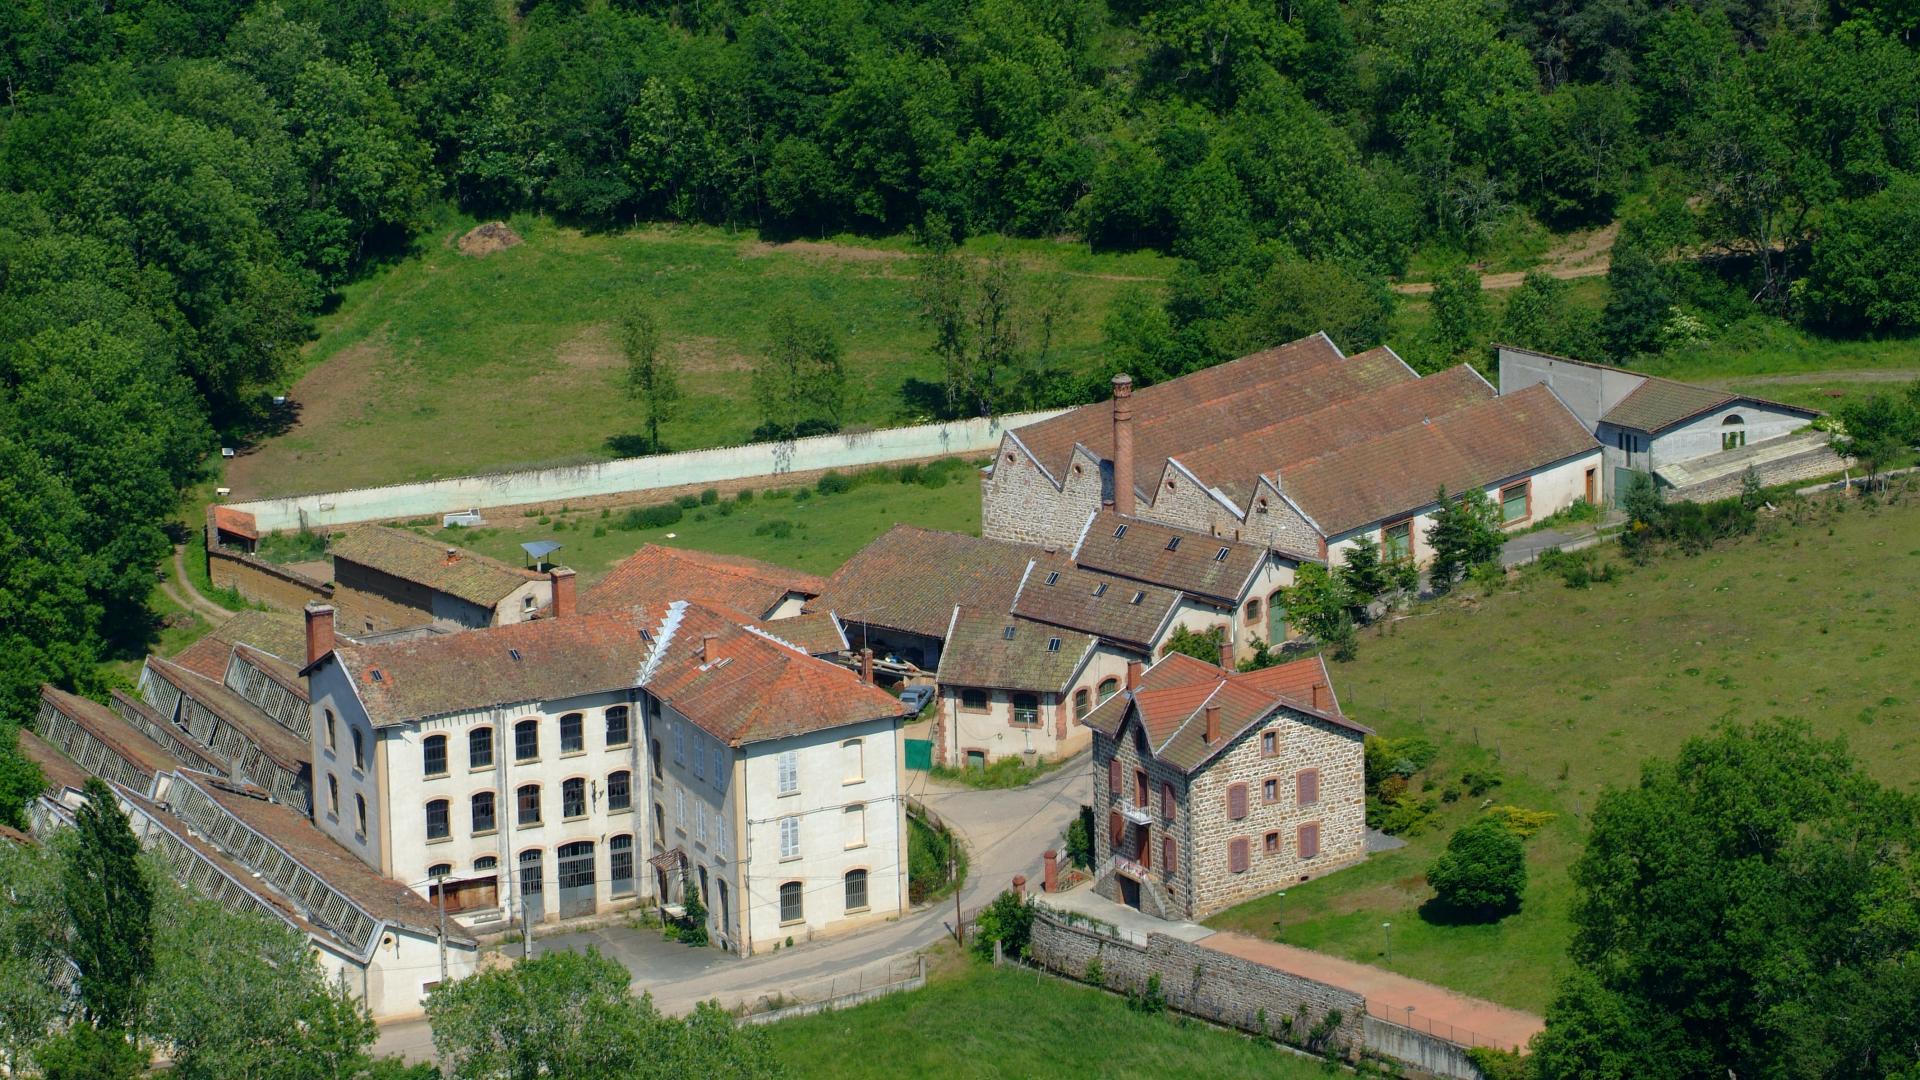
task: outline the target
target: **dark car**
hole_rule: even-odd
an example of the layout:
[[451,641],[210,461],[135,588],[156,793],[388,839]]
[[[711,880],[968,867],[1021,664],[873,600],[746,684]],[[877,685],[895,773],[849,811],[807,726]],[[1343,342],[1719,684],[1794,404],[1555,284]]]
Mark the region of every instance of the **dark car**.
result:
[[935,693],[934,688],[923,684],[906,686],[900,693],[900,700],[903,706],[916,714],[932,699]]

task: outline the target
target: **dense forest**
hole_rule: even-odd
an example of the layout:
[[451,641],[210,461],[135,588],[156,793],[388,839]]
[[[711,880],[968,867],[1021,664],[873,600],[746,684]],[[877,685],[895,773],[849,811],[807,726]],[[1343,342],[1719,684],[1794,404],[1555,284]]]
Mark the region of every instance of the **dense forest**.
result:
[[[340,284],[405,251],[433,212],[449,202],[478,215],[534,210],[591,230],[668,219],[754,227],[774,236],[914,232],[933,248],[974,233],[1077,236],[1099,248],[1154,246],[1181,260],[1166,294],[1113,314],[1111,362],[1149,380],[1325,327],[1349,349],[1381,340],[1393,300],[1385,284],[1420,249],[1479,251],[1518,217],[1565,229],[1623,218],[1603,314],[1567,312],[1549,278],[1529,279],[1500,332],[1534,345],[1623,360],[1657,349],[1690,318],[1756,311],[1844,334],[1920,329],[1919,9],[1904,0],[1735,0],[1698,6],[1639,0],[1172,0],[683,0],[679,2],[436,0],[15,0],[0,15],[0,701],[18,723],[41,679],[95,690],[100,656],[140,651],[152,633],[147,601],[177,497],[219,442],[259,432],[284,370]],[[1441,363],[1485,348],[1468,332],[1477,284],[1448,278],[1434,297]],[[20,770],[0,767],[0,814],[19,805]],[[1029,394],[1070,400],[1098,381],[1092,376]]]

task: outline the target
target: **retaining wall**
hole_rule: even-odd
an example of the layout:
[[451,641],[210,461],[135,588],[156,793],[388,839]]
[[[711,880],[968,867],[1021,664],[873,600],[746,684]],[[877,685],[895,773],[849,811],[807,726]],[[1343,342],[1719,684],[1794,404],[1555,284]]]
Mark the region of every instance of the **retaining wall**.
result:
[[1426,1073],[1452,1080],[1484,1080],[1483,1074],[1468,1056],[1463,1047],[1438,1037],[1368,1015],[1364,1023],[1365,1043],[1369,1051],[1395,1060]]
[[1116,939],[1091,928],[1070,925],[1050,912],[1037,911],[1034,918],[1029,953],[1031,961],[1070,978],[1083,980],[1092,959],[1099,958],[1104,987],[1138,994],[1146,989],[1149,978],[1157,973],[1168,1007],[1237,1029],[1298,1044],[1335,1009],[1341,1015],[1327,1042],[1356,1054],[1365,1043],[1366,1002],[1360,994],[1260,965],[1158,933],[1149,933],[1144,946]]
[[[1801,453],[1757,465],[1753,468],[1762,486],[1770,487],[1809,480],[1837,473],[1846,468],[1849,462],[1823,444]],[[1743,470],[1685,487],[1671,489],[1667,495],[1668,499],[1707,502],[1736,496],[1741,493],[1744,475]]]
[[1005,431],[1057,415],[1061,410],[1047,410],[1005,416],[649,456],[605,462],[235,503],[232,508],[252,515],[260,532],[317,527],[567,500],[581,501],[629,493],[721,484],[728,481],[987,452],[997,448]]
[[284,611],[300,611],[309,600],[328,601],[333,594],[331,586],[284,567],[269,563],[252,556],[215,547],[207,552],[210,582],[217,588],[231,588],[248,600]]

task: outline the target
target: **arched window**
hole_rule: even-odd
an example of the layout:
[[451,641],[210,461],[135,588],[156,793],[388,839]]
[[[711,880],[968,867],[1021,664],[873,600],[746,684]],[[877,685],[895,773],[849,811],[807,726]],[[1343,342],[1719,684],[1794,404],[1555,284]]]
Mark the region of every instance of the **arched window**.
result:
[[496,803],[495,794],[490,791],[473,794],[470,800],[472,833],[481,834],[494,831],[497,826]]
[[584,750],[584,740],[583,717],[581,713],[567,713],[560,718],[561,742],[561,750],[563,754],[580,752]]
[[581,778],[571,778],[563,781],[563,818],[578,818],[586,815],[586,801],[585,780]]
[[426,777],[444,776],[448,771],[447,752],[447,739],[445,735],[436,734],[427,737],[423,742],[423,772]]
[[365,753],[363,733],[357,728],[352,728],[353,754],[354,766],[359,769],[365,769]]
[[539,755],[539,735],[537,719],[527,719],[516,723],[514,730],[516,760],[521,762],[535,760]]
[[1741,426],[1745,423],[1744,418],[1739,414],[1728,414],[1723,420],[1723,427]]
[[607,800],[609,812],[627,811],[631,806],[631,773],[625,770],[610,773],[607,780]]
[[428,878],[442,878],[451,875],[452,871],[452,867],[451,863],[439,863],[429,867],[427,874]]
[[471,769],[478,769],[492,767],[494,758],[492,730],[489,726],[472,730],[469,734],[469,764]]
[[487,855],[475,859],[473,866],[474,870],[480,872],[497,870],[498,864],[498,860],[496,856]]
[[628,706],[614,706],[607,709],[605,715],[606,746],[610,747],[625,746],[630,740],[629,711]]
[[845,897],[845,909],[849,912],[864,910],[869,906],[868,895],[868,872],[864,869],[855,869],[847,872],[844,877]]
[[426,804],[426,835],[429,840],[444,839],[450,837],[450,824],[449,801],[445,799],[435,799]]
[[356,812],[356,830],[358,835],[364,837],[367,832],[367,812],[366,801],[363,795],[355,794]]
[[1120,683],[1117,678],[1110,677],[1099,682],[1097,693],[1099,701],[1103,703],[1119,691]]
[[328,800],[329,812],[337,818],[339,811],[339,785],[335,776],[330,773],[327,776]]
[[1031,725],[1039,722],[1039,703],[1037,695],[1022,693],[1012,695],[1012,723]]
[[633,893],[635,885],[633,849],[633,838],[629,835],[617,835],[610,838],[608,845],[610,857],[610,894],[623,895]]
[[1724,450],[1736,449],[1744,446],[1746,441],[1746,433],[1744,429],[1744,418],[1738,414],[1729,414],[1723,421],[1722,445]]
[[866,831],[866,806],[862,804],[852,804],[844,807],[842,833],[845,847],[850,849],[865,846],[867,842]]
[[780,920],[782,924],[796,923],[803,920],[803,884],[798,881],[789,881],[779,886],[780,910]]
[[521,825],[538,825],[541,821],[541,793],[539,784],[522,785],[517,791],[517,823]]

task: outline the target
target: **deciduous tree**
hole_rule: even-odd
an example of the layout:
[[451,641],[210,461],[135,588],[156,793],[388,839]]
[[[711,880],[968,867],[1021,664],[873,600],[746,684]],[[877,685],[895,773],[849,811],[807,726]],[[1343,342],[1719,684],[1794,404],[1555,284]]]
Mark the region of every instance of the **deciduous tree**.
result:
[[1480,919],[1492,918],[1517,911],[1527,884],[1524,846],[1519,836],[1502,821],[1484,816],[1458,828],[1449,839],[1445,851],[1427,868],[1426,877],[1441,905],[1454,913]]
[[661,336],[652,312],[636,299],[623,306],[619,321],[620,343],[626,362],[625,391],[629,399],[639,404],[646,424],[651,451],[657,453],[663,449],[659,434],[659,426],[677,417],[682,398],[677,367],[661,350]]

